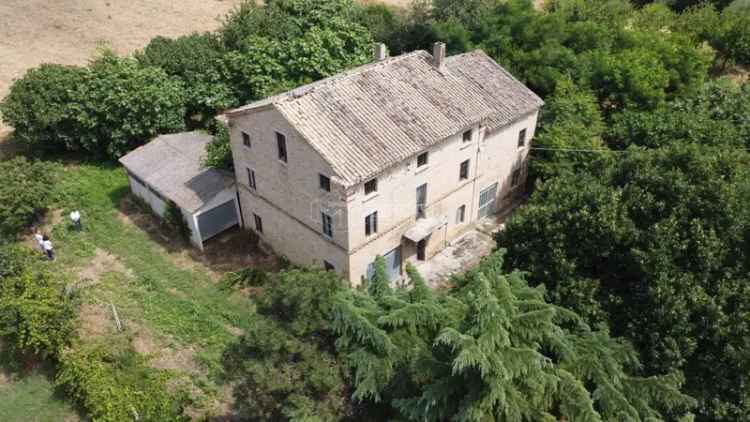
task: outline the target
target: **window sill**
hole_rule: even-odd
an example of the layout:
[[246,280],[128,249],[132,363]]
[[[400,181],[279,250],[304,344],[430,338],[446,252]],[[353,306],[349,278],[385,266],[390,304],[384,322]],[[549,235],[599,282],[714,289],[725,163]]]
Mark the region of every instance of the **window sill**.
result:
[[468,148],[474,145],[473,141],[469,141],[471,142],[466,142],[464,143],[460,146],[459,150],[463,150]]
[[419,174],[427,170],[431,166],[427,165],[424,165],[419,167],[415,170],[415,174]]
[[365,203],[370,201],[379,196],[379,192],[374,192],[367,195],[362,199],[362,203]]

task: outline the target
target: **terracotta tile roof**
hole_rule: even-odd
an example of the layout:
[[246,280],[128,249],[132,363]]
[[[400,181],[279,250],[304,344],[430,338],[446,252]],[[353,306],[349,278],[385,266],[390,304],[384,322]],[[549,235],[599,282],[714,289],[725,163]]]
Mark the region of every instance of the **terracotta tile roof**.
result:
[[432,55],[424,51],[417,51],[366,65],[327,79],[227,112],[229,119],[267,107],[275,107],[319,154],[329,163],[341,182],[348,186],[357,184],[444,139],[479,123],[493,129],[509,124],[542,106],[543,101],[482,51],[479,50],[447,58],[441,70],[434,66]]
[[164,197],[173,201],[188,212],[195,212],[221,192],[234,185],[234,179],[229,175],[216,169],[204,168],[201,163],[205,153],[206,146],[212,139],[211,135],[198,131],[164,135],[160,136],[120,158],[120,163],[130,172],[147,183]]

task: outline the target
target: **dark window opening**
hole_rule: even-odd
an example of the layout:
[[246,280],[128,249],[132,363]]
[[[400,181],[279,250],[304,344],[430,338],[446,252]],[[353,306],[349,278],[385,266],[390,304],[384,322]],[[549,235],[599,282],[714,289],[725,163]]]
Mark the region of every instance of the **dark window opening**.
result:
[[253,189],[256,189],[256,183],[255,174],[254,170],[248,168],[247,171],[248,178],[248,182],[249,186]]
[[377,233],[377,212],[373,212],[373,213],[365,217],[365,234],[368,236]]
[[331,191],[330,178],[324,175],[320,174],[319,177],[319,181],[320,189],[329,192]]
[[470,142],[472,139],[472,130],[468,130],[463,133],[463,142]]
[[324,269],[327,271],[335,271],[335,267],[333,264],[326,260],[323,261],[324,265]]
[[286,139],[285,135],[281,134],[277,132],[276,134],[278,151],[278,159],[284,162],[287,162],[287,158]]
[[242,137],[243,145],[249,148],[251,148],[251,139],[249,134],[244,132],[242,132]]
[[525,146],[526,141],[526,137],[527,129],[523,129],[519,132],[518,141],[518,146],[519,148]]
[[460,180],[464,180],[468,179],[469,175],[469,165],[470,161],[466,160],[460,164],[460,171],[459,178]]
[[417,157],[417,167],[420,167],[428,164],[428,153],[426,152],[424,152]]
[[323,231],[324,235],[330,238],[332,237],[332,217],[329,215],[325,213],[321,213],[322,219],[322,223]]
[[459,207],[457,211],[457,215],[456,222],[459,223],[463,223],[465,220],[465,213],[466,207],[467,206],[463,205]]
[[377,191],[377,179],[373,179],[365,183],[364,187],[365,193],[365,195],[369,195],[369,194]]
[[261,217],[256,214],[254,214],[255,227],[257,232],[259,233],[263,233],[263,226]]

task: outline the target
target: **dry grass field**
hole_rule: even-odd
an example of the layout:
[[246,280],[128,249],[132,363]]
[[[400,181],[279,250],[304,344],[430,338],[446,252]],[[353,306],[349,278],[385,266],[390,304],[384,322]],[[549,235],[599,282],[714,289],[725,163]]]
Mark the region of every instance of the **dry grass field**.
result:
[[[0,5],[0,98],[5,95],[13,79],[21,76],[27,69],[46,62],[66,64],[84,64],[100,45],[106,45],[121,54],[129,53],[144,46],[155,35],[177,36],[196,31],[210,30],[217,27],[220,19],[241,0],[1,0]],[[410,0],[386,0],[387,4],[406,5]],[[0,136],[3,129],[0,125]]]

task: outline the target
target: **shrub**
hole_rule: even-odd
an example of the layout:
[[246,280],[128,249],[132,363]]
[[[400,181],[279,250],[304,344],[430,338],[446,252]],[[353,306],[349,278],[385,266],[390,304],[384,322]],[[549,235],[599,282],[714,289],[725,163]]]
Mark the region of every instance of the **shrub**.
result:
[[31,224],[37,215],[47,209],[52,203],[54,199],[54,187],[59,175],[60,165],[39,161],[30,161],[22,157],[18,157],[11,160],[0,161],[0,209],[0,244],[2,239],[11,240],[24,228]]
[[159,36],[151,40],[144,50],[134,55],[141,65],[159,67],[169,75],[180,79],[185,87],[187,99],[187,125],[193,127],[210,127],[216,112],[238,105],[238,101],[232,87],[227,83],[222,72],[222,60],[226,51],[218,36],[211,33],[194,33],[174,39]]
[[[65,389],[75,401],[85,408],[92,420],[98,422],[115,422],[136,420],[147,421],[184,421],[189,420],[182,414],[186,399],[184,392],[170,393],[167,384],[170,378],[166,372],[148,367],[145,358],[134,351],[129,341],[123,337],[107,339],[106,343],[78,344],[61,354],[59,370],[56,377],[57,384]],[[134,418],[137,413],[139,419]]]
[[3,122],[15,128],[14,137],[25,143],[38,148],[54,150],[64,149],[75,142],[76,130],[67,107],[75,101],[77,88],[83,83],[86,71],[84,68],[43,63],[40,67],[31,69],[21,78],[12,83],[8,94],[0,104]]
[[206,148],[206,155],[203,161],[203,166],[230,171],[234,171],[233,164],[234,166],[229,136],[229,130],[223,123],[215,122],[212,126],[213,138]]
[[167,205],[163,220],[163,221],[169,228],[177,233],[184,241],[189,242],[191,238],[192,232],[180,207],[176,205],[173,201],[169,201]]
[[32,264],[34,259],[32,251],[6,245],[0,251],[0,274],[5,274],[0,285],[0,336],[6,338],[13,349],[21,353],[29,353],[45,357],[56,357],[74,334],[77,316],[74,301],[65,292],[65,281],[59,275],[53,274],[43,269],[33,269]]
[[22,78],[13,83],[10,94],[3,102],[1,109],[6,122],[16,127],[16,135],[23,141],[37,147],[85,151],[95,156],[118,157],[160,133],[168,133],[184,129],[185,96],[182,84],[157,67],[141,67],[134,59],[120,58],[106,52],[87,68],[77,68],[49,65],[30,71]]

